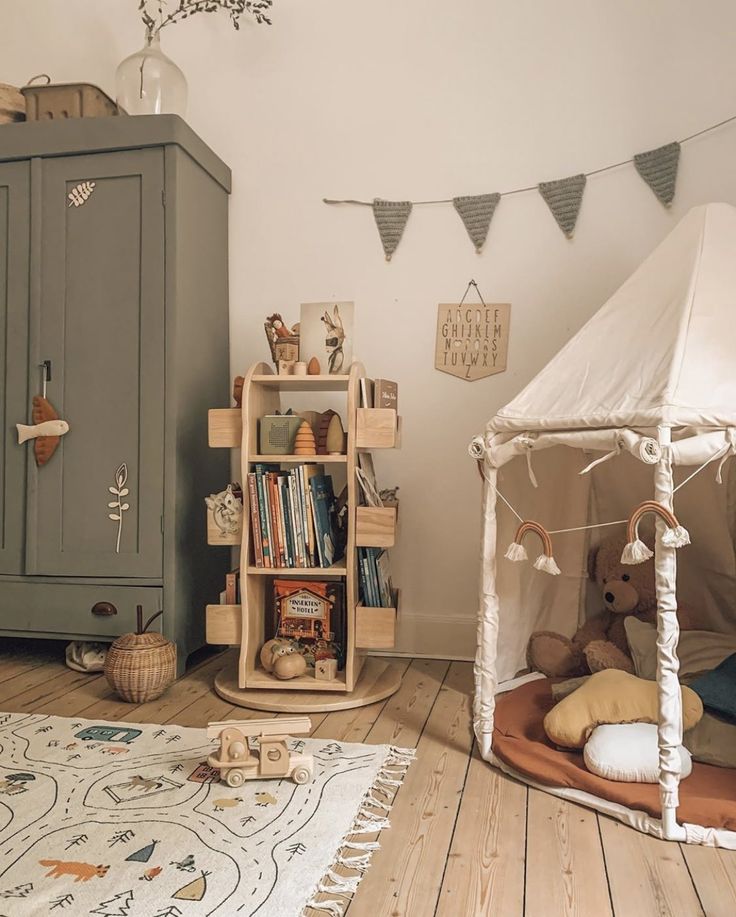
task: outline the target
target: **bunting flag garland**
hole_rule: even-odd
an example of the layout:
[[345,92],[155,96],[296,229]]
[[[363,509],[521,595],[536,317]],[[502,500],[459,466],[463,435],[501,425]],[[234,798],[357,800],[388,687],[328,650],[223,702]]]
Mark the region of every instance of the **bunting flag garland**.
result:
[[374,216],[385,254],[386,260],[390,260],[400,241],[412,209],[412,203],[408,201],[389,201],[375,198],[372,204]]
[[674,197],[681,145],[676,141],[655,149],[634,155],[634,165],[641,178],[646,182],[663,205],[669,207]]
[[452,201],[454,206],[479,254],[486,240],[491,220],[501,197],[500,193],[492,193],[472,196],[455,197]]
[[565,236],[569,239],[573,237],[588,177],[633,164],[639,175],[665,207],[669,207],[674,199],[681,147],[689,141],[736,121],[736,114],[693,133],[682,139],[587,172],[506,191],[450,198],[409,201],[367,200],[322,198],[324,203],[332,205],[342,204],[372,207],[373,213],[387,261],[390,261],[401,239],[414,205],[429,205],[452,204],[479,254],[486,241],[491,221],[500,198],[535,191],[541,195]]
[[583,173],[554,181],[543,182],[538,185],[539,192],[547,204],[559,226],[568,239],[572,238],[580,209],[587,176]]

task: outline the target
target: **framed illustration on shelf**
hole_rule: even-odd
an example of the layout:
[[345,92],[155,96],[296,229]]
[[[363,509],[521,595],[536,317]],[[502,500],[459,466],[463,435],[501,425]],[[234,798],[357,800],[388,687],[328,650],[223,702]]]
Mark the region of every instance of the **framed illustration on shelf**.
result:
[[353,358],[353,342],[354,302],[324,302],[322,303],[305,303],[301,304],[300,325],[300,360],[308,362],[315,358],[319,363],[321,374],[343,374],[348,372]]

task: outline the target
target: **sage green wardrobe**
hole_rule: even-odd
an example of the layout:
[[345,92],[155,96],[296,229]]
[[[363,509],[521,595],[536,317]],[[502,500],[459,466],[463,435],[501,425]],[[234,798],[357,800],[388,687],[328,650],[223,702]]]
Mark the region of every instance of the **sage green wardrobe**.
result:
[[[231,476],[227,451],[207,449],[207,409],[229,403],[228,290],[228,198],[231,172],[177,116],[144,116],[40,122],[0,126],[0,529],[0,635],[104,640],[134,629],[136,604],[143,604],[146,617],[163,608],[159,626],[178,646],[180,671],[189,653],[204,643],[204,605],[222,590],[228,551],[207,548],[204,496],[225,486]],[[31,423],[32,396],[41,393],[44,361],[51,368],[46,397],[70,428],[47,465],[36,467],[32,441],[18,445],[15,423]]]

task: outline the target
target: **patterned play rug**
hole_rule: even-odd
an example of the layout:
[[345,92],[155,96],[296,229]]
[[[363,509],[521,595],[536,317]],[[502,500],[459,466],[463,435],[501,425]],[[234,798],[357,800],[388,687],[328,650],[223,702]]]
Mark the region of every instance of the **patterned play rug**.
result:
[[289,780],[249,781],[237,788],[227,787],[205,763],[214,747],[203,730],[179,727],[106,722],[22,714],[0,714],[0,917],[26,917],[66,915],[108,917],[249,917],[299,917],[308,905],[340,917],[378,845],[368,837],[388,826],[386,815],[414,752],[390,747],[315,740],[292,740],[291,749],[314,755],[314,781],[300,786]]

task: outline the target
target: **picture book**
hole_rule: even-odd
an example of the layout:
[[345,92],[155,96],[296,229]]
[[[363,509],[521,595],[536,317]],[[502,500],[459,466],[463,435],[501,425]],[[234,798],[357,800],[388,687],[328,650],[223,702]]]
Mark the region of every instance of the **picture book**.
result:
[[376,379],[374,383],[374,407],[379,408],[391,408],[398,411],[398,386],[396,382],[383,379]]
[[298,642],[309,665],[313,666],[316,659],[337,658],[339,670],[344,666],[346,650],[346,606],[344,581],[335,581],[275,579],[273,585],[273,627],[266,630],[277,636]]

